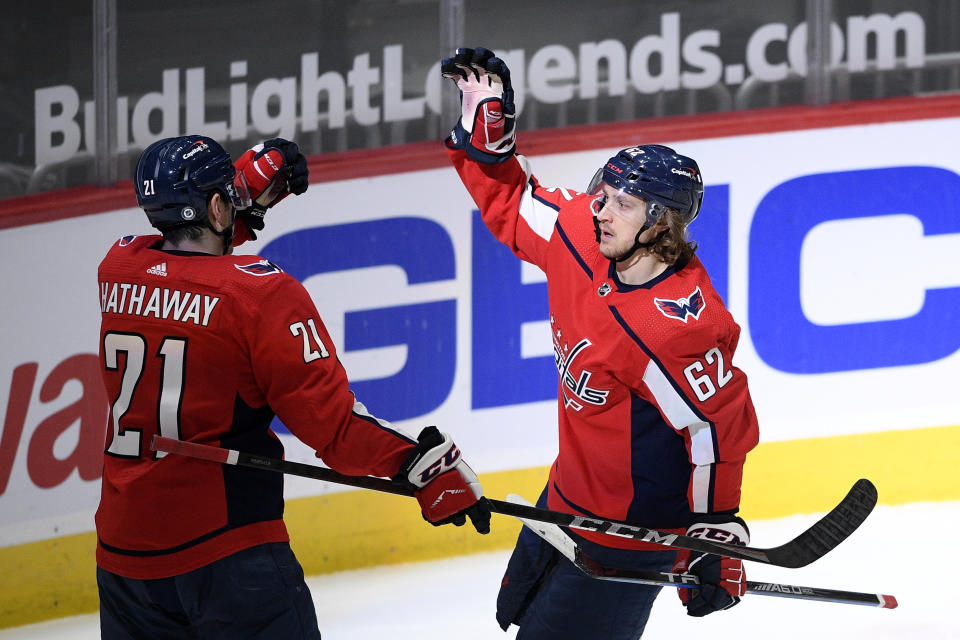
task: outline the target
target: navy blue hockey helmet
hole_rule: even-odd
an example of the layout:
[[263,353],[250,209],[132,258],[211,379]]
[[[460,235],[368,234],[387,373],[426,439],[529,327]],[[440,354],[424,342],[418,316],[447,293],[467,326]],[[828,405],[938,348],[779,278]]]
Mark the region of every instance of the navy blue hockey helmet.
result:
[[238,210],[251,206],[250,195],[243,174],[236,171],[229,155],[216,141],[206,136],[189,135],[155,141],[143,152],[138,162],[134,180],[138,204],[146,213],[152,225],[161,231],[189,224],[207,224],[207,202],[211,192],[220,191]]
[[652,144],[631,147],[621,150],[596,172],[587,189],[587,193],[596,193],[602,182],[618,190],[647,201],[646,221],[649,226],[655,224],[662,214],[661,206],[678,210],[685,224],[692,223],[699,213],[703,195],[703,184],[698,165],[692,158],[678,154],[670,147]]

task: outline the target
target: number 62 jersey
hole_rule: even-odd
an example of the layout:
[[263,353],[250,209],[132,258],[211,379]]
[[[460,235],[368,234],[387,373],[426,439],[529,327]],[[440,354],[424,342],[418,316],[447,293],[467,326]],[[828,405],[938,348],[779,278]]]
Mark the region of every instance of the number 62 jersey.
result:
[[[538,266],[546,275],[553,347],[558,373],[559,451],[548,480],[548,504],[551,509],[626,521],[649,527],[679,531],[713,513],[732,513],[738,510],[744,458],[758,441],[758,425],[745,374],[732,364],[740,330],[713,287],[699,259],[675,265],[644,285],[629,285],[618,280],[614,263],[600,253],[593,224],[592,197],[572,190],[543,187],[532,174],[526,158],[518,155],[494,165],[478,164],[448,145],[449,156],[491,232],[520,258]],[[646,548],[643,544],[588,532],[586,536],[603,545]]]
[[327,464],[345,474],[393,477],[416,441],[368,413],[349,391],[347,377],[314,304],[302,285],[275,265],[256,256],[220,256],[160,250],[161,236],[126,236],[113,245],[99,267],[99,291],[102,316],[100,353],[103,377],[111,408],[106,438],[101,499],[96,516],[98,564],[108,571],[131,578],[150,579],[179,575],[256,544],[289,540],[283,521],[282,475],[150,451],[153,434],[279,458],[284,448],[269,426],[275,413],[297,438],[315,449]]

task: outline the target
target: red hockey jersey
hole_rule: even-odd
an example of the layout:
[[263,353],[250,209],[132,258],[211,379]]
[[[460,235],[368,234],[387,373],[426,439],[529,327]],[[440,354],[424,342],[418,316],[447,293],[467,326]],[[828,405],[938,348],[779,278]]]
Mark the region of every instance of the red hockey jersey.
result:
[[[461,149],[447,148],[456,169],[493,234],[520,258],[538,266],[546,275],[554,352],[558,371],[559,451],[548,481],[550,509],[614,519],[681,533],[703,513],[737,511],[745,456],[758,442],[758,426],[744,373],[731,363],[740,332],[698,259],[672,267],[642,286],[620,283],[612,262],[600,253],[592,221],[591,196],[567,189],[542,187],[531,172],[526,158],[517,155],[496,166],[472,162]],[[589,532],[586,537],[609,546],[647,548],[644,544]]]
[[283,445],[269,427],[275,412],[296,437],[317,450],[323,461],[343,474],[393,476],[415,441],[369,414],[348,389],[347,377],[313,302],[301,284],[273,264],[257,256],[216,256],[159,250],[161,236],[127,236],[112,246],[99,268],[99,291],[102,315],[100,355],[111,410],[106,439],[101,500],[95,519],[98,536],[97,561],[102,568],[127,577],[149,579],[181,574],[253,545],[289,539],[283,521],[282,475],[150,451],[152,434],[281,458]]

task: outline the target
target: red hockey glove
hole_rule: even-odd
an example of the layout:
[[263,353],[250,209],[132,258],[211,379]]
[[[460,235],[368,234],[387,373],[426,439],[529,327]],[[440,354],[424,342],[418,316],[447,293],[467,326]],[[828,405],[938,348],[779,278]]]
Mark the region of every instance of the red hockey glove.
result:
[[[713,612],[730,608],[738,603],[746,588],[746,579],[742,561],[738,559],[686,550],[680,550],[673,568],[673,572],[694,574],[699,577],[701,585],[698,589],[678,589],[678,594],[689,615],[695,617],[701,617]],[[745,521],[734,516],[730,521],[715,523],[697,523],[688,528],[687,535],[730,544],[745,545],[749,543],[749,534]]]
[[441,63],[441,74],[452,80],[460,92],[462,114],[446,143],[456,148],[464,148],[471,159],[493,165],[502,162],[514,154],[516,133],[514,95],[509,70],[503,60],[494,56],[492,52],[483,48],[457,48],[454,58],[444,58]]
[[305,157],[300,153],[298,145],[294,142],[279,138],[274,138],[252,148],[244,153],[235,164],[237,171],[242,172],[248,185],[253,202],[252,206],[237,213],[251,231],[263,229],[266,210],[275,205],[290,193],[300,195],[307,190],[309,182],[309,172]]
[[393,480],[413,489],[421,507],[423,517],[436,526],[452,523],[459,527],[465,523],[465,517],[469,516],[473,525],[480,534],[489,533],[490,511],[482,492],[482,488],[476,475],[463,460],[460,451],[447,434],[440,433],[433,425],[420,432],[418,444],[402,465]]

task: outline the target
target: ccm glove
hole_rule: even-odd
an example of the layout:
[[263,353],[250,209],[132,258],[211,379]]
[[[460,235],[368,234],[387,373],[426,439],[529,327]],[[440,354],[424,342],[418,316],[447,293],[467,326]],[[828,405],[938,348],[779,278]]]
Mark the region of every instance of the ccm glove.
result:
[[423,517],[436,526],[451,523],[462,527],[468,515],[475,529],[482,534],[488,533],[491,514],[476,473],[463,461],[460,451],[447,434],[439,432],[435,426],[429,426],[420,433],[417,445],[401,466],[394,480],[413,490],[421,508]]
[[252,206],[238,213],[251,231],[263,230],[266,210],[275,205],[290,193],[300,195],[307,190],[309,182],[309,174],[307,162],[296,143],[280,138],[274,138],[252,148],[245,152],[234,165],[238,172],[242,172],[248,185],[253,202]]
[[490,50],[483,48],[458,48],[454,57],[441,60],[441,74],[454,82],[460,93],[462,113],[447,142],[452,147],[465,149],[468,156],[475,161],[490,164],[502,162],[514,154],[516,133],[516,112],[509,70],[503,60],[494,56]]
[[[716,611],[727,609],[737,604],[745,592],[746,580],[742,560],[689,550],[680,550],[673,568],[674,572],[692,574],[698,576],[701,586],[697,589],[678,589],[678,594],[689,615],[695,617],[701,617]],[[687,535],[713,541],[744,546],[749,543],[749,533],[745,521],[734,516],[730,521],[715,523],[697,523],[688,528]]]

